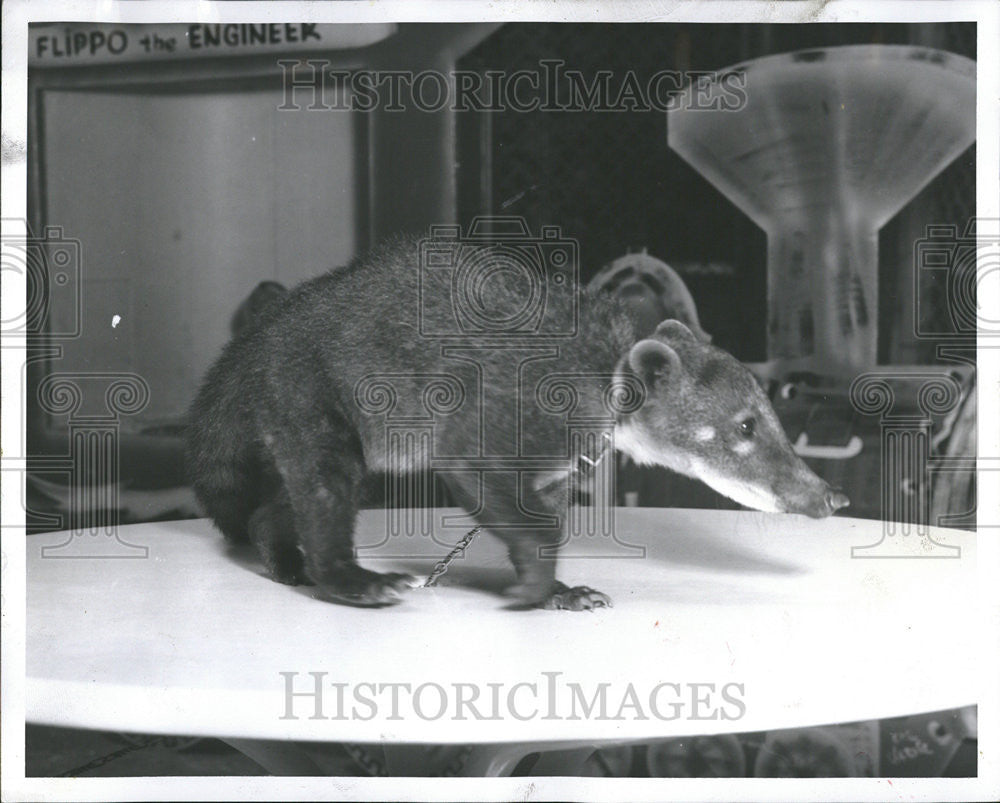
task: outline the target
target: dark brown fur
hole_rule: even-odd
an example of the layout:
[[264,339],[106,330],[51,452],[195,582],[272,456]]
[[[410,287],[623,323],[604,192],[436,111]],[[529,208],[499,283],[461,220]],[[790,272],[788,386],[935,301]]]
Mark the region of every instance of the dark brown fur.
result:
[[[411,470],[425,470],[433,456],[449,456],[454,468],[507,457],[556,459],[566,454],[566,419],[534,401],[531,393],[548,373],[577,374],[581,393],[576,415],[604,417],[638,458],[687,471],[678,450],[707,451],[707,443],[688,443],[690,434],[711,415],[714,427],[745,407],[748,398],[765,411],[766,455],[752,471],[797,476],[796,490],[808,503],[787,506],[805,512],[829,513],[828,489],[792,453],[768,403],[747,370],[723,352],[696,340],[679,324],[637,345],[628,313],[610,298],[581,295],[576,336],[523,333],[493,337],[440,337],[421,335],[420,316],[446,316],[453,301],[448,286],[425,279],[422,307],[418,240],[399,237],[353,263],[290,290],[258,324],[232,341],[209,372],[190,413],[189,462],[195,490],[206,511],[227,538],[253,541],[273,578],[285,582],[313,581],[325,598],[350,604],[377,605],[396,601],[412,579],[402,575],[381,575],[361,568],[354,559],[353,532],[365,473],[386,469],[386,412],[361,392],[371,377],[390,377],[398,399],[392,414],[421,413],[429,376],[450,375],[462,389],[463,403],[437,416],[432,454],[416,454]],[[512,593],[524,603],[576,608],[608,604],[605,596],[586,588],[568,589],[555,581],[555,560],[539,560],[539,546],[558,544],[562,533],[525,523],[525,511],[559,513],[572,483],[544,481],[544,471],[526,471],[439,472],[454,498],[506,543],[519,578]],[[596,383],[600,392],[616,372],[645,382],[647,400],[640,411],[615,415],[583,385]],[[576,296],[564,292],[547,297],[547,325],[564,333],[572,328]],[[500,312],[518,309],[524,288],[501,282],[493,284],[483,303]],[[718,457],[736,477],[744,474],[729,451]],[[711,389],[694,379],[702,370],[711,375]],[[479,347],[473,352],[444,352],[446,347]],[[649,447],[634,446],[639,432]]]

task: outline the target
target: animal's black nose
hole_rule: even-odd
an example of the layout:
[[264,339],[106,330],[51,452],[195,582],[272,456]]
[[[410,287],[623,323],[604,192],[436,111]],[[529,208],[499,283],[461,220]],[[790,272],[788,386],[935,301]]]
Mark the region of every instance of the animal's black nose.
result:
[[849,498],[844,494],[835,490],[829,490],[826,495],[826,502],[832,513],[842,508],[849,506],[850,502]]

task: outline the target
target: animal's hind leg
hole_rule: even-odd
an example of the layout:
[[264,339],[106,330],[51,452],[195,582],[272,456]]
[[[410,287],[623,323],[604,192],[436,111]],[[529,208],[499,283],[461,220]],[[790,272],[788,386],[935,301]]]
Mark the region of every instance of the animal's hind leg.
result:
[[255,510],[248,522],[248,534],[263,562],[268,575],[278,582],[293,585],[308,583],[304,570],[303,555],[299,548],[297,537],[294,528],[294,514],[286,492],[283,487],[273,498]]
[[353,535],[365,471],[361,447],[356,434],[345,421],[330,413],[320,415],[314,407],[303,411],[285,407],[264,423],[263,432],[286,490],[297,541],[302,550],[304,575],[316,585],[318,595],[329,600],[358,606],[378,606],[398,602],[401,592],[416,585],[416,579],[404,574],[380,574],[359,567],[354,556]]

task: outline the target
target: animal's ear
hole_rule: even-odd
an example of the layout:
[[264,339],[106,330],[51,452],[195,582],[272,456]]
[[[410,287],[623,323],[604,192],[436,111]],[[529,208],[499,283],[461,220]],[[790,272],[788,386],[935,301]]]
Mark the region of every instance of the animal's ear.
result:
[[663,337],[670,340],[687,340],[695,343],[696,338],[692,331],[683,323],[674,319],[668,319],[661,322],[655,331],[655,335]]
[[648,385],[652,386],[659,380],[665,379],[680,369],[681,365],[679,356],[671,347],[658,340],[652,339],[646,339],[634,344],[628,355],[628,362],[633,371]]

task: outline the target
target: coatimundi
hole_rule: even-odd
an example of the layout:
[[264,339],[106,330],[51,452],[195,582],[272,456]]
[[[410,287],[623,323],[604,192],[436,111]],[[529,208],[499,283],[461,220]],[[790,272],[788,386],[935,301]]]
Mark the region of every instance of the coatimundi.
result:
[[[461,506],[505,542],[518,577],[509,594],[523,604],[576,610],[610,604],[606,596],[587,587],[569,588],[555,580],[556,560],[540,556],[540,547],[559,544],[565,534],[537,522],[564,510],[579,472],[604,457],[600,449],[572,455],[567,446],[567,421],[602,421],[610,443],[639,463],[664,466],[702,481],[740,503],[759,510],[825,516],[848,504],[795,455],[769,402],[751,373],[728,353],[696,339],[684,325],[670,319],[637,343],[628,309],[608,296],[578,291],[565,254],[559,258],[549,246],[434,240],[398,237],[351,263],[289,290],[254,325],[230,342],[209,372],[190,412],[188,457],[195,492],[205,510],[228,539],[253,541],[271,577],[285,583],[312,582],[322,598],[371,607],[393,603],[415,582],[409,575],[375,573],[357,565],[352,537],[365,472],[433,470]],[[554,374],[576,386],[573,404],[554,405],[541,389]],[[387,431],[401,422],[431,423],[401,453]]]

